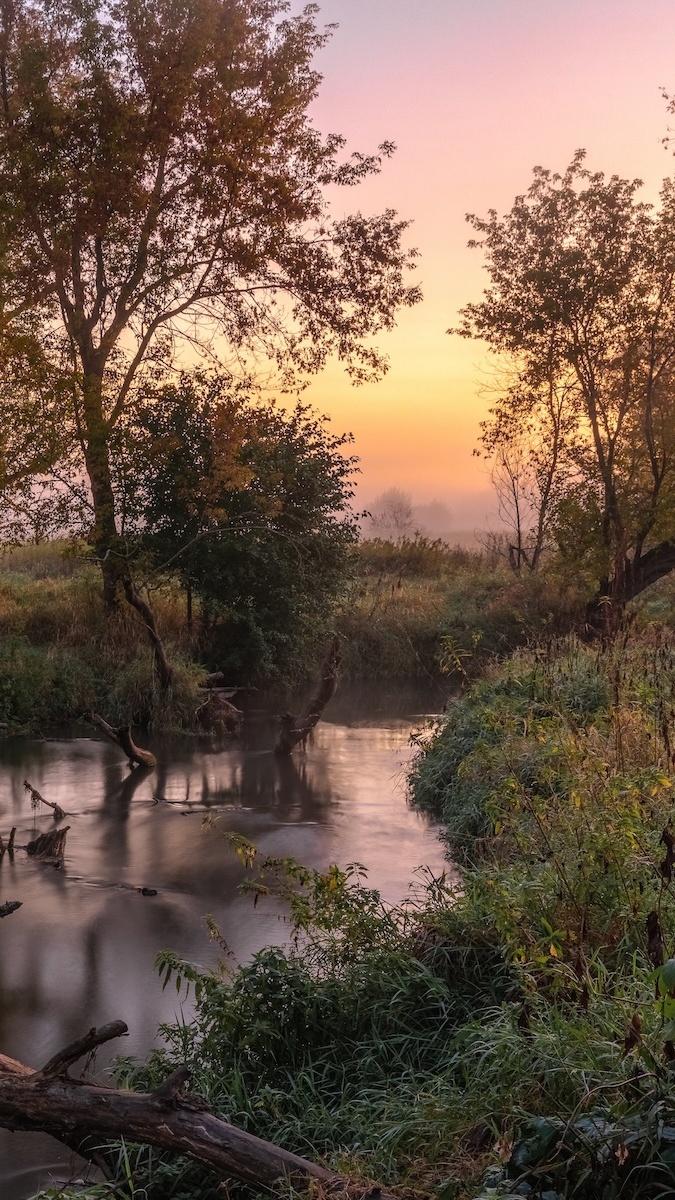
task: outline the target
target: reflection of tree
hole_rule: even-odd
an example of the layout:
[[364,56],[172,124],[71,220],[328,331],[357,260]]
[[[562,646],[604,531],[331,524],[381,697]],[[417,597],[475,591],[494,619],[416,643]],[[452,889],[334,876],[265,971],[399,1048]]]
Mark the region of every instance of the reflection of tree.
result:
[[236,763],[226,763],[229,776],[225,781],[221,775],[216,780],[206,772],[202,774],[200,804],[208,808],[223,804],[238,805],[255,810],[274,808],[276,816],[300,821],[316,819],[317,812],[330,798],[330,787],[324,754],[314,753],[310,759],[299,755],[279,756],[267,751],[241,754]]

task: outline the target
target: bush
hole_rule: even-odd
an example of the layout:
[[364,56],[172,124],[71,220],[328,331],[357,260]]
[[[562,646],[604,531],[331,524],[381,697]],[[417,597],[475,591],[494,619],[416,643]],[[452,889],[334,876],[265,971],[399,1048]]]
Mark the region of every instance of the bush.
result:
[[91,709],[100,684],[93,669],[78,656],[66,650],[52,649],[30,645],[26,639],[12,638],[0,643],[0,720],[6,731],[41,730],[52,724],[72,719]]

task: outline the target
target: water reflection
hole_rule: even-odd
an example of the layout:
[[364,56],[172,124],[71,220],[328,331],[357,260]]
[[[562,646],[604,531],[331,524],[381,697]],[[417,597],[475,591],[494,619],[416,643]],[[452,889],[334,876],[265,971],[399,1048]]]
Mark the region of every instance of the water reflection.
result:
[[[160,763],[155,771],[128,768],[114,746],[86,737],[55,741],[17,740],[0,747],[0,834],[17,825],[17,847],[54,824],[50,810],[32,812],[23,779],[65,810],[70,828],[63,869],[31,861],[21,849],[0,861],[0,900],[21,899],[24,906],[0,925],[0,1051],[36,1066],[92,1025],[122,1017],[130,1027],[130,1037],[114,1050],[143,1055],[154,1040],[158,1022],[173,1019],[178,1005],[175,992],[162,992],[154,967],[155,954],[164,946],[201,963],[215,962],[216,951],[205,935],[204,914],[212,914],[236,960],[242,962],[263,945],[286,937],[283,913],[271,905],[253,906],[238,890],[245,871],[223,835],[232,830],[257,843],[261,854],[288,855],[323,870],[332,862],[362,861],[368,865],[370,882],[392,901],[404,895],[418,866],[425,864],[438,873],[444,866],[442,848],[430,823],[407,807],[403,783],[409,733],[430,701],[413,695],[351,697],[344,689],[305,753],[279,759],[271,753],[276,727],[263,717],[251,716],[239,741],[222,746],[162,740],[152,745]],[[0,1133],[0,1178],[3,1200],[19,1200],[35,1189],[35,1159],[44,1165],[64,1158],[47,1139]],[[143,896],[142,887],[157,889],[157,896]]]

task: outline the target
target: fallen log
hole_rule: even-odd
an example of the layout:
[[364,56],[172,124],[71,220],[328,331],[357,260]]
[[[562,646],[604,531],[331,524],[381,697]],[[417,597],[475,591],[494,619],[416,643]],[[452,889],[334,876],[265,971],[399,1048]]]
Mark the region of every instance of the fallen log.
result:
[[[41,1070],[35,1071],[0,1054],[0,1126],[8,1129],[47,1132],[91,1160],[102,1149],[94,1141],[122,1137],[187,1156],[220,1172],[223,1176],[271,1190],[283,1179],[302,1187],[314,1179],[331,1190],[344,1192],[349,1181],[310,1161],[245,1132],[210,1113],[203,1098],[184,1092],[190,1073],[186,1066],[178,1067],[153,1093],[119,1090],[70,1078],[67,1068],[96,1047],[127,1032],[127,1026],[119,1021],[89,1033],[54,1056]],[[393,1200],[378,1190],[379,1200]]]
[[0,905],[0,918],[3,918],[9,915],[21,907],[23,902],[14,900],[16,901],[7,901]]
[[280,716],[281,727],[274,750],[275,754],[281,755],[290,754],[297,744],[305,741],[309,734],[319,722],[328,703],[334,694],[337,685],[341,656],[339,637],[335,635],[322,667],[321,681],[316,693],[299,716],[287,712]]
[[115,728],[111,726],[97,713],[92,713],[90,718],[92,723],[117,745],[121,748],[131,762],[144,767],[153,768],[157,766],[157,760],[151,752],[135,745],[132,738],[130,725]]
[[31,803],[34,808],[38,808],[41,803],[53,809],[54,816],[54,820],[63,819],[66,815],[65,811],[56,803],[47,800],[35,789],[29,784],[27,780],[24,780],[24,788],[30,793],[31,799]]
[[64,856],[67,833],[70,827],[66,826],[60,829],[54,830],[41,834],[26,845],[25,849],[30,856],[43,861],[60,862]]

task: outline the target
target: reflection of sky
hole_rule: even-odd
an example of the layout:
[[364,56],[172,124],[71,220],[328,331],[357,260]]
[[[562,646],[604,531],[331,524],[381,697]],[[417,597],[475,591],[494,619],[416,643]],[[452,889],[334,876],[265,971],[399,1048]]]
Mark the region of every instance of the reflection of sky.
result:
[[[37,1066],[89,1027],[120,1017],[128,1023],[131,1035],[112,1051],[141,1054],[152,1043],[159,1020],[172,1020],[178,1004],[173,987],[162,993],[153,963],[158,950],[167,946],[193,961],[212,963],[217,956],[205,933],[204,914],[212,914],[239,962],[263,945],[284,940],[288,929],[278,905],[253,902],[238,892],[245,870],[221,834],[234,830],[255,842],[261,855],[286,855],[320,869],[359,860],[368,867],[368,881],[392,901],[404,897],[417,867],[426,863],[437,873],[445,866],[440,842],[430,824],[406,804],[402,766],[409,756],[410,720],[380,714],[377,726],[336,724],[322,723],[306,753],[279,759],[270,752],[275,728],[263,721],[252,721],[242,740],[217,753],[185,743],[158,745],[159,767],[150,775],[132,774],[114,746],[89,739],[67,742],[12,742],[0,750],[0,834],[17,825],[17,846],[53,825],[50,811],[32,812],[23,778],[66,810],[69,828],[64,869],[32,862],[21,849],[0,863],[0,900],[21,899],[24,906],[0,924],[0,1051]],[[34,1164],[36,1152],[31,1138],[0,1133],[0,1180],[8,1162]],[[31,1194],[29,1184],[11,1191],[8,1200]],[[143,897],[137,889],[143,886],[157,888],[157,897]],[[203,828],[205,812],[218,819],[215,827]]]
[[421,500],[437,495],[453,503],[453,494],[486,486],[472,451],[489,398],[479,392],[486,379],[479,345],[444,335],[462,304],[477,297],[483,285],[480,253],[467,251],[466,211],[484,214],[493,206],[503,213],[528,185],[534,164],[564,169],[577,146],[587,147],[591,168],[645,179],[653,196],[663,176],[673,172],[673,161],[660,144],[669,123],[659,89],[675,90],[675,25],[672,0],[416,0],[321,0],[320,20],[340,25],[317,60],[325,80],[314,110],[319,129],[346,133],[351,146],[370,151],[385,137],[398,143],[398,152],[377,180],[339,196],[338,211],[395,209],[415,222],[409,238],[422,252],[417,275],[424,287],[425,303],[401,316],[398,329],[382,341],[393,361],[389,376],[379,385],[353,389],[336,368],[319,378],[310,391],[313,399],[332,414],[339,427],[352,429],[364,464],[361,491],[364,501],[394,483],[412,489]]

